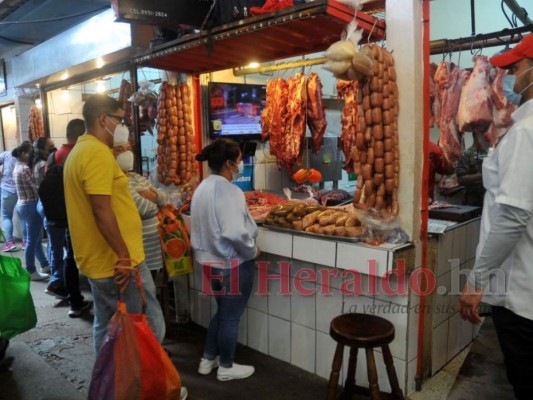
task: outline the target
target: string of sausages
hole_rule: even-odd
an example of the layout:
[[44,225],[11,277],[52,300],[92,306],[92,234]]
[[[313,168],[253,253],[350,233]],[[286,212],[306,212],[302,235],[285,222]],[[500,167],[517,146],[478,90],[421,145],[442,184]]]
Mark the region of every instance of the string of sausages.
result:
[[392,54],[379,46],[370,45],[374,62],[372,76],[359,82],[357,97],[357,124],[355,130],[355,145],[352,150],[352,155],[354,170],[358,177],[356,190],[353,201],[354,205],[362,204],[397,215],[399,211],[398,197],[399,175],[398,116],[399,112],[398,91],[396,80],[396,74]]
[[158,101],[157,126],[158,134],[157,141],[158,145],[157,168],[159,182],[167,186],[171,184],[179,185],[188,183],[196,173],[196,163],[193,158],[196,152],[192,119],[192,110],[189,86],[184,82],[173,85],[165,81],[161,85]]
[[41,110],[35,105],[33,105],[30,110],[29,118],[29,125],[28,129],[29,133],[29,137],[31,141],[34,141],[40,137],[45,137],[43,120]]

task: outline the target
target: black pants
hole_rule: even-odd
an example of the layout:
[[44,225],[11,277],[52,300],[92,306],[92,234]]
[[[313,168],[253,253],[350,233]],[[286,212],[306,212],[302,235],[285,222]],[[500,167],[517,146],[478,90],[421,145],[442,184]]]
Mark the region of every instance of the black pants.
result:
[[506,367],[507,377],[513,388],[516,399],[521,400],[531,400],[533,397],[533,320],[528,319],[520,316],[503,307],[492,307],[492,315],[498,338],[504,357]]

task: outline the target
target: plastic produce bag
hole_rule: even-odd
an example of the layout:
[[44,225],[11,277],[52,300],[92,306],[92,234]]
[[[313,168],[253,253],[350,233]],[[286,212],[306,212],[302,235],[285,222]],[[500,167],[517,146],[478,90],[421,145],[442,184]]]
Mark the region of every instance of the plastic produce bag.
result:
[[13,257],[0,255],[0,337],[6,339],[10,339],[15,336],[31,329],[36,326],[37,318],[33,301],[30,291],[30,275],[21,265],[20,259]]
[[402,244],[408,242],[409,238],[405,231],[402,230],[399,224],[397,216],[394,215],[386,211],[373,208],[369,208],[359,205],[353,209],[357,218],[361,223],[363,227],[363,231],[361,237],[362,242],[375,246],[385,243]]
[[163,254],[164,262],[169,278],[172,278],[192,272],[193,266],[190,243],[189,234],[186,226],[179,210],[171,205],[168,205],[160,209],[158,216],[160,222],[158,228]]
[[[138,314],[128,314],[125,302],[118,300],[118,308],[108,325],[106,338],[98,354],[92,373],[88,400],[180,400],[181,380],[179,374],[163,348],[157,340],[150,327],[144,313]],[[135,280],[140,291],[144,309],[144,296],[138,272]]]

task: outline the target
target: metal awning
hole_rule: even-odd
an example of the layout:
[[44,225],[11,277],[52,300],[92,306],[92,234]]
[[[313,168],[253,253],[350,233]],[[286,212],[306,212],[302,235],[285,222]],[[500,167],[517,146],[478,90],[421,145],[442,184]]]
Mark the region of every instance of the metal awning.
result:
[[[323,51],[340,38],[342,31],[355,17],[360,28],[364,29],[363,42],[383,40],[385,33],[385,21],[361,11],[357,11],[341,3],[331,0],[318,0],[311,2],[214,28],[211,32],[203,31],[182,37],[174,41],[166,43],[134,58],[134,62],[140,65],[172,71],[187,73],[204,73],[247,65],[251,62],[266,62]],[[383,5],[384,1],[370,2],[374,11],[377,5]]]

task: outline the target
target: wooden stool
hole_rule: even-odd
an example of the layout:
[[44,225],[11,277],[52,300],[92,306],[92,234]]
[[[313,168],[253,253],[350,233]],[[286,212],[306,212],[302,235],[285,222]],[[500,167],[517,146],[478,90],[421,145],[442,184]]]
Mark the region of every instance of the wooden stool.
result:
[[344,395],[344,399],[350,399],[355,388],[355,377],[358,348],[365,348],[366,354],[370,396],[372,400],[382,399],[379,389],[377,372],[373,350],[376,347],[381,347],[392,392],[391,398],[399,400],[405,400],[399,385],[398,380],[393,363],[393,359],[388,344],[393,341],[395,334],[394,326],[384,318],[372,315],[352,313],[335,316],[330,325],[330,335],[337,343],[335,354],[332,365],[332,369],[328,386],[327,400],[335,400],[340,371],[343,359],[344,346],[350,347],[350,357]]

